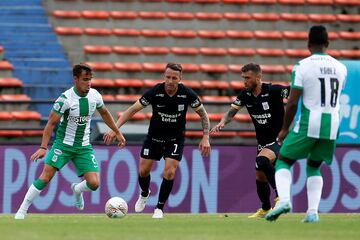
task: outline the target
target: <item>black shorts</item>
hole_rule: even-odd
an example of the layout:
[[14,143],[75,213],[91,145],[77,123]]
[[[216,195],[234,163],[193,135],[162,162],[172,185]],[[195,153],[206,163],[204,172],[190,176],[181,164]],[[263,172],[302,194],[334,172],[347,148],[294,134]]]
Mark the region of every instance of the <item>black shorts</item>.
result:
[[184,145],[184,139],[172,139],[168,140],[158,139],[148,136],[144,142],[142,147],[140,156],[146,159],[150,159],[159,161],[162,157],[165,158],[171,158],[176,160],[181,161],[183,153]]
[[259,143],[257,150],[257,154],[259,154],[261,150],[265,148],[269,149],[275,153],[277,159],[280,151],[281,146],[279,145],[277,141],[264,145],[260,145]]

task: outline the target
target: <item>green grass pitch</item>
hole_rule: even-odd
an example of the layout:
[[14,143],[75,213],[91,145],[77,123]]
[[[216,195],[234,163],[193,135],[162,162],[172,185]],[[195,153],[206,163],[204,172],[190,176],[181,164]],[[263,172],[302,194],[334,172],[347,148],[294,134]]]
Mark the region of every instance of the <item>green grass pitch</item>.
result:
[[29,214],[25,220],[14,220],[12,215],[4,214],[0,216],[0,240],[31,240],[35,239],[58,240],[104,240],[108,239],[131,240],[143,239],[150,240],[185,240],[192,239],[217,240],[258,239],[265,240],[298,239],[337,240],[360,239],[360,214],[320,214],[321,223],[305,224],[300,222],[305,214],[289,214],[282,216],[275,222],[268,222],[263,219],[251,220],[247,218],[247,214],[173,214],[165,213],[165,219],[152,219],[150,214],[130,214],[122,219],[110,219],[104,214]]

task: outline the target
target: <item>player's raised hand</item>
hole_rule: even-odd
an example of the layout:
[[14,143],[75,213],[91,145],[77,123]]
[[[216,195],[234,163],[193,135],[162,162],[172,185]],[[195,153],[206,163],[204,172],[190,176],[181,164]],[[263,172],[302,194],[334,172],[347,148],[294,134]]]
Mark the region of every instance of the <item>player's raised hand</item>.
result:
[[276,139],[279,145],[282,145],[283,142],[289,131],[290,130],[281,129],[281,130],[278,135],[277,139]]
[[224,128],[225,124],[221,122],[218,123],[218,124],[213,127],[210,131],[210,133],[213,133],[218,132],[222,129]]
[[105,134],[104,133],[103,139],[105,144],[107,145],[111,144],[114,140],[116,136],[116,133],[114,131],[110,130],[110,131]]
[[209,138],[208,136],[204,136],[200,142],[199,145],[199,149],[202,155],[202,156],[207,157],[210,155],[211,147],[210,148]]
[[35,152],[35,153],[31,155],[30,160],[32,161],[36,161],[41,158],[43,158],[46,154],[46,150],[41,148],[39,149]]
[[116,133],[116,137],[119,142],[118,145],[119,148],[123,148],[126,144],[126,141],[122,133],[120,131],[117,135]]

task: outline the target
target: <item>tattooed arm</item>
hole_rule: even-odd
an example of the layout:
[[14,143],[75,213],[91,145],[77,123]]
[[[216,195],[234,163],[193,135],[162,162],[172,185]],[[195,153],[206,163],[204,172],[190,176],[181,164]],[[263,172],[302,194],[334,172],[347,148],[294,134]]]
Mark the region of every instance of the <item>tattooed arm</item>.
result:
[[210,133],[218,132],[222,129],[223,129],[225,125],[231,122],[233,118],[236,114],[241,108],[238,109],[232,106],[230,108],[224,115],[220,122],[211,129]]
[[199,148],[203,156],[207,157],[208,156],[209,156],[211,150],[209,140],[209,134],[210,122],[206,111],[203,105],[201,105],[194,111],[200,116],[203,130],[203,137],[199,144]]

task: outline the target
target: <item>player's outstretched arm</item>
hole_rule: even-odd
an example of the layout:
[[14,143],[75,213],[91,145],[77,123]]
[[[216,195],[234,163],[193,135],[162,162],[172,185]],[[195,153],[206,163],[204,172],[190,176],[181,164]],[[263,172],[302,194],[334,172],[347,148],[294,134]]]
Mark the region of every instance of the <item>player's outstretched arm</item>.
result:
[[118,146],[121,148],[125,146],[126,142],[125,138],[124,137],[117,127],[113,118],[111,115],[111,114],[105,106],[104,106],[98,110],[102,118],[106,124],[112,131],[114,133],[114,137],[116,137],[119,142]]
[[225,125],[232,121],[233,118],[240,109],[237,109],[231,106],[230,108],[224,115],[220,122],[211,129],[210,133],[213,133],[218,132],[225,127]]
[[61,119],[61,115],[58,114],[53,111],[51,111],[50,114],[48,121],[46,125],[43,133],[42,140],[40,147],[30,158],[31,161],[36,161],[39,159],[44,157],[46,153],[47,147],[51,137],[53,131],[56,125],[60,120]]
[[203,130],[203,137],[199,144],[199,148],[202,154],[202,155],[206,157],[210,155],[210,153],[211,149],[209,139],[209,134],[210,122],[206,111],[202,104],[201,107],[200,105],[196,110],[197,114],[200,116]]

